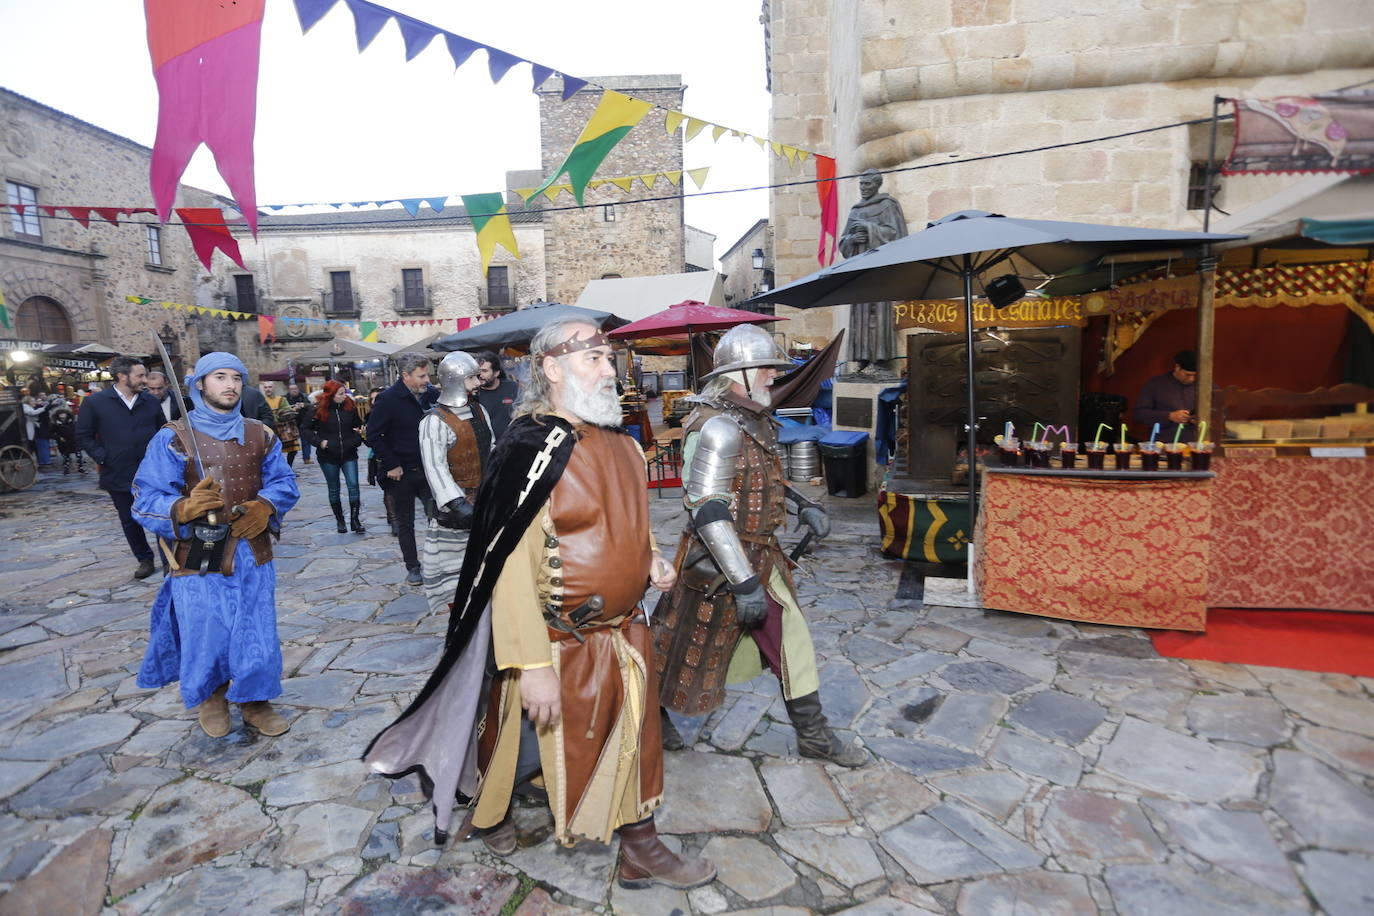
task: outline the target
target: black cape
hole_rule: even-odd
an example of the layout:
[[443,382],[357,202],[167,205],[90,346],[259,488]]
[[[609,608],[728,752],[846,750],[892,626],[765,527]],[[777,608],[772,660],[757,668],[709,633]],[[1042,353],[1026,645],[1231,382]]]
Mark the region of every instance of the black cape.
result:
[[[504,564],[548,499],[566,467],[577,437],[573,425],[558,416],[546,416],[538,420],[525,416],[513,421],[495,444],[486,473],[476,495],[474,520],[450,616],[443,655],[421,691],[388,729],[407,718],[429,699],[465,649],[491,596]],[[366,757],[380,736],[380,732],[363,752]]]

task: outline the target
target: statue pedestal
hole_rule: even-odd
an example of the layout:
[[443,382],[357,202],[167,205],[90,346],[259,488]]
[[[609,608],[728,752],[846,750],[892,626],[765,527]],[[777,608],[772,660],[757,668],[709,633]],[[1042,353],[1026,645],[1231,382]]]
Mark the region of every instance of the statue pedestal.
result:
[[832,429],[839,431],[861,431],[869,434],[865,455],[865,465],[869,495],[874,493],[885,469],[875,463],[876,422],[878,417],[878,396],[883,390],[896,384],[899,379],[873,380],[859,380],[860,376],[848,376],[834,381],[833,393]]

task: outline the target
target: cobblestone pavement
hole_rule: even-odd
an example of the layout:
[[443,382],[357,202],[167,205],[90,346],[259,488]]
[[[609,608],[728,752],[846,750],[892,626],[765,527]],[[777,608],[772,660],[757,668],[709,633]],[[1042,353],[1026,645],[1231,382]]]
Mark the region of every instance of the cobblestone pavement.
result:
[[[111,504],[92,478],[46,474],[32,490],[0,497],[0,805],[0,913],[137,913],[396,912],[613,913],[1090,914],[1374,913],[1374,679],[1158,658],[1143,633],[957,607],[957,582],[926,580],[925,601],[896,600],[902,565],[878,556],[871,502],[830,500],[837,531],[808,558],[798,586],[821,660],[826,712],[846,736],[858,735],[880,761],[855,772],[801,761],[773,679],[751,682],[707,721],[681,721],[689,749],[669,754],[661,830],[719,864],[719,880],[696,891],[625,891],[612,884],[614,849],[585,844],[571,851],[553,847],[541,809],[519,809],[523,847],[503,862],[474,841],[433,849],[430,817],[415,781],[368,777],[357,758],[366,741],[401,709],[437,658],[445,619],[429,617],[420,590],[405,587],[396,543],[385,534],[377,489],[364,487],[368,535],[335,535],[316,466],[299,469],[304,497],[278,550],[280,630],[285,647],[287,735],[267,740],[239,725],[223,740],[204,738],[173,688],[145,692],[134,684],[157,578],[137,582]],[[683,517],[677,498],[650,499],[660,541],[673,545]]]

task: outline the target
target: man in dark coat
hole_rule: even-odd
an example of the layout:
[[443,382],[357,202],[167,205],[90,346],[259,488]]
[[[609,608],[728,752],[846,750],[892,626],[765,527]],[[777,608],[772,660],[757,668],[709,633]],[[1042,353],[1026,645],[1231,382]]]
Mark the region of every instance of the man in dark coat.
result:
[[243,416],[258,420],[266,425],[275,432],[277,428],[276,416],[268,404],[261,390],[255,387],[244,384],[240,404],[240,411]]
[[419,422],[437,400],[437,393],[429,384],[431,364],[427,357],[413,353],[401,353],[395,359],[402,377],[380,395],[367,416],[366,441],[376,454],[381,469],[390,482],[386,487],[393,500],[398,541],[407,570],[406,584],[419,586],[424,583],[414,535],[414,514],[417,501],[423,504],[430,499],[430,492],[423,468],[419,438]]
[[144,363],[136,357],[123,356],[114,360],[109,370],[114,377],[114,384],[108,389],[92,394],[83,400],[77,419],[76,436],[80,448],[92,457],[99,472],[99,486],[109,492],[118,514],[127,541],[138,563],[135,578],[144,579],[154,571],[153,554],[143,529],[132,517],[132,482],[148,444],[163,424],[165,418],[159,402],[145,390],[147,373]]

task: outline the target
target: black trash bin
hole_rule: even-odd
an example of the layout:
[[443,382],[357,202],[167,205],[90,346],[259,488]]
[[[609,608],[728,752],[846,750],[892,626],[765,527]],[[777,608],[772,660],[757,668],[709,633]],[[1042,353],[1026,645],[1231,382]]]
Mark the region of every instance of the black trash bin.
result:
[[868,432],[834,431],[819,439],[819,449],[823,464],[827,490],[830,495],[851,498],[863,497],[866,493],[866,465]]

